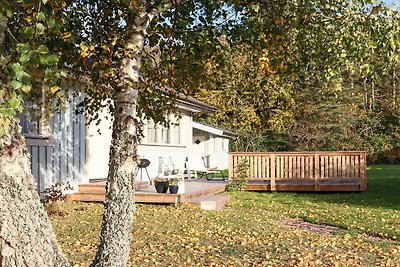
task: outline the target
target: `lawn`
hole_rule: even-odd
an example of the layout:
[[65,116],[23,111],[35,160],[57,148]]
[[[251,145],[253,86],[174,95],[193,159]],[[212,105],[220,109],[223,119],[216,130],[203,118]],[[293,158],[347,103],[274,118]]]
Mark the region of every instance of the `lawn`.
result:
[[[400,166],[391,165],[381,166],[376,165],[368,168],[368,190],[363,193],[336,193],[332,194],[290,193],[261,193],[247,192],[231,193],[232,201],[224,211],[204,211],[183,206],[178,207],[159,205],[137,205],[130,261],[130,266],[363,266],[400,266]],[[102,210],[102,205],[94,203],[68,203],[63,207],[68,214],[64,216],[51,216],[53,225],[61,245],[71,262],[80,266],[86,266],[93,258],[98,237]],[[318,224],[338,227],[333,233],[327,229],[310,227],[298,219]]]

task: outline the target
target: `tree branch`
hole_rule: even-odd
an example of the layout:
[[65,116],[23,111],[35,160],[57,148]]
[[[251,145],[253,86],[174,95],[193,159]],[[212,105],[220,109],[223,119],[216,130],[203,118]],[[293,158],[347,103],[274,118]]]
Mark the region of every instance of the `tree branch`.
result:
[[3,45],[3,43],[5,39],[5,33],[8,22],[8,18],[4,15],[2,15],[2,17],[0,19],[0,47],[4,46]]

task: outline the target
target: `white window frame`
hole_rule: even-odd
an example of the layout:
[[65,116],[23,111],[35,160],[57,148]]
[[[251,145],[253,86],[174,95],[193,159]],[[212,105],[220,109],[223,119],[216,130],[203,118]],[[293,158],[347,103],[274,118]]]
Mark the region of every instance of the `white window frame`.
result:
[[[178,116],[174,114],[170,114],[168,117],[168,127],[161,125],[156,125],[152,119],[147,120],[144,126],[145,128],[143,141],[142,145],[152,145],[175,146],[183,146],[182,141],[182,120],[181,116]],[[149,133],[152,129],[148,125],[154,125],[155,132],[155,137],[150,139]],[[177,132],[179,136],[175,136]]]

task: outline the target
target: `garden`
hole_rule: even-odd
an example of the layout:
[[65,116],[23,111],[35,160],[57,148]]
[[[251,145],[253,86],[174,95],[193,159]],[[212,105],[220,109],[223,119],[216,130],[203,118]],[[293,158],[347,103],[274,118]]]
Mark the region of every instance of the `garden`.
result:
[[[229,193],[232,199],[231,203],[222,211],[205,211],[185,206],[176,207],[167,205],[136,205],[133,234],[129,266],[326,266],[400,266],[400,165],[373,165],[368,167],[368,186],[366,192],[348,193],[271,193],[237,192]],[[101,216],[103,211],[102,204],[73,202],[64,204],[61,212],[56,213],[50,217],[59,242],[71,263],[76,266],[87,266],[94,257],[100,231]]]

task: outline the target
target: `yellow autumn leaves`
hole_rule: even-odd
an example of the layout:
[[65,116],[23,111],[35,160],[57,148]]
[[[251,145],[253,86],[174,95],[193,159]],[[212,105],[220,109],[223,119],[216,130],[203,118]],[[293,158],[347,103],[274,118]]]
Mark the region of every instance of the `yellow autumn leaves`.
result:
[[[158,205],[138,205],[134,225],[129,266],[297,266],[400,266],[399,244],[390,239],[371,241],[367,239],[365,233],[350,231],[343,229],[336,233],[321,233],[284,225],[280,221],[290,218],[291,209],[300,209],[291,204],[290,197],[284,196],[276,198],[277,194],[234,193],[231,205],[222,211],[204,211],[184,206],[178,207]],[[101,204],[66,203],[66,208],[70,214],[64,217],[51,217],[52,221],[59,240],[70,261],[77,266],[87,266],[93,257],[97,246],[102,208]],[[288,203],[278,204],[284,200]],[[331,217],[337,217],[333,212]],[[312,204],[309,209],[315,208]]]

